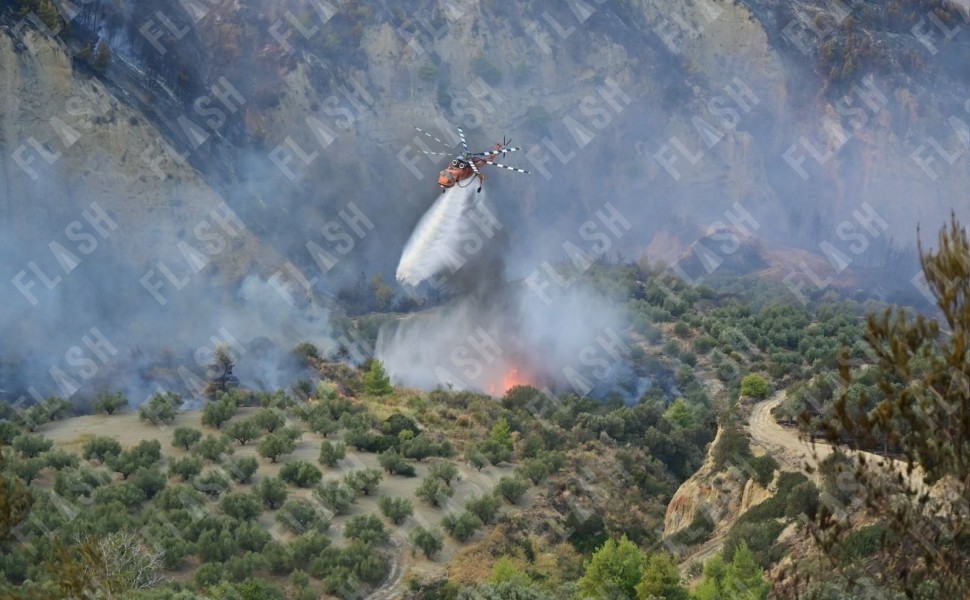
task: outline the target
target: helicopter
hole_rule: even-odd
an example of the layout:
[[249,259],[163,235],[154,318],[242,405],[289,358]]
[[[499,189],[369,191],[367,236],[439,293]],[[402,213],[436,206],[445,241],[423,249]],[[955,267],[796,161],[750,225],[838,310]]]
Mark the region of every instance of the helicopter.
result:
[[[468,150],[464,131],[458,126],[457,129],[463,150],[460,154],[452,159],[450,165],[440,172],[438,179],[438,183],[443,193],[456,185],[460,188],[464,188],[470,185],[474,177],[478,178],[479,184],[476,192],[481,193],[485,178],[480,169],[486,165],[490,165],[529,175],[529,171],[494,162],[496,157],[501,154],[504,158],[508,152],[514,152],[522,149],[517,147],[508,147],[512,140],[506,140],[504,136],[502,143],[496,143],[494,150],[484,152],[472,153]],[[427,132],[415,126],[416,130],[449,148],[448,144]],[[451,156],[451,152],[434,152],[421,150],[422,153],[433,155]],[[462,186],[464,180],[470,181]]]

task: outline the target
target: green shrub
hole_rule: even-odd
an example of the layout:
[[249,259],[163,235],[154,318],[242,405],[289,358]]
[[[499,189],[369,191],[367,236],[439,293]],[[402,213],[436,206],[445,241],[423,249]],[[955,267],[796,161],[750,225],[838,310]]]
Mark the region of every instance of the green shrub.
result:
[[283,465],[279,472],[279,476],[282,480],[297,486],[307,488],[311,487],[319,483],[322,478],[322,473],[318,468],[307,461],[301,460],[294,460]]
[[748,462],[749,465],[754,472],[754,480],[763,487],[767,487],[772,480],[774,473],[779,467],[778,462],[769,454],[764,455],[751,458]]
[[745,396],[756,398],[763,398],[767,396],[770,390],[767,381],[760,375],[753,373],[742,378],[741,385],[741,394]]
[[312,531],[324,533],[329,527],[329,519],[312,503],[302,499],[287,501],[281,508],[276,517],[277,522],[294,533],[299,534]]
[[868,557],[877,552],[893,539],[891,533],[884,524],[876,523],[851,532],[844,536],[836,548],[836,555],[843,560],[851,560]]
[[459,542],[464,542],[473,535],[478,528],[482,526],[482,521],[474,514],[467,510],[459,515],[452,513],[445,516],[442,520],[442,526],[446,531],[450,535]]
[[725,539],[723,554],[726,560],[732,560],[735,551],[742,542],[746,543],[758,564],[763,568],[768,568],[782,557],[785,550],[775,544],[776,539],[786,525],[773,519],[758,523],[750,522],[737,522],[728,533]]

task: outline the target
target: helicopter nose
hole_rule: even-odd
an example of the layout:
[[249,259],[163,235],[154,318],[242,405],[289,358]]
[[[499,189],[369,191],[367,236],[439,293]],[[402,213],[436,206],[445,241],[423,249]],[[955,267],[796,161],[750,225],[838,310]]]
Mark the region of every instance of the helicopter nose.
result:
[[442,171],[439,175],[438,181],[439,185],[446,188],[451,187],[455,184],[455,180],[454,175],[447,171]]

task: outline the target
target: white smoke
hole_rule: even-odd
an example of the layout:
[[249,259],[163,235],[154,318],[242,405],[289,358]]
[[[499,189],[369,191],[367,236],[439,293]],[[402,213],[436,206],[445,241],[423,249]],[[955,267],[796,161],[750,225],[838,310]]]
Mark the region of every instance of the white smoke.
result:
[[481,241],[479,235],[468,233],[481,229],[483,221],[495,221],[493,217],[484,204],[484,196],[475,192],[475,186],[473,181],[463,188],[456,186],[447,190],[421,218],[405,247],[400,260],[396,276],[401,283],[413,286],[447,270],[454,272],[464,264],[467,255],[478,251],[477,244],[468,245],[476,240]]
[[465,297],[450,305],[384,325],[380,330],[376,346],[376,357],[382,360],[394,383],[425,389],[444,388],[473,390],[499,396],[514,384],[526,384],[586,394],[603,384],[614,383],[619,370],[626,366],[628,349],[621,336],[626,326],[624,318],[608,299],[579,282],[563,287],[550,288],[539,294],[527,286],[510,286],[485,298]]

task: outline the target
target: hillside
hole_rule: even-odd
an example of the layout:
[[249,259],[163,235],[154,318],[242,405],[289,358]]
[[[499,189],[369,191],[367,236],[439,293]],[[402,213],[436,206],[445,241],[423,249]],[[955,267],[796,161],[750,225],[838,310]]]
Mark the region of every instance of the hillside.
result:
[[965,0],[570,0],[566,2],[455,0],[17,0],[0,4],[0,280],[9,282],[0,310],[0,599],[305,600],[312,598],[442,600],[727,600],[963,597],[968,583],[970,412],[970,241],[967,237],[970,133],[970,4]]
[[[646,548],[663,548],[678,553],[690,578],[698,574],[690,564],[735,552],[743,541],[751,550],[760,568],[769,569],[787,554],[777,532],[755,535],[753,515],[764,513],[774,494],[783,507],[790,489],[808,480],[749,444],[745,435],[727,420],[748,374],[761,373],[780,389],[831,367],[841,335],[857,335],[859,305],[826,299],[810,311],[775,303],[754,310],[735,294],[693,287],[662,273],[633,266],[600,266],[590,269],[582,278],[622,308],[632,326],[622,332],[624,366],[602,384],[613,390],[602,402],[568,390],[548,395],[528,386],[513,387],[498,399],[469,392],[383,387],[378,361],[358,369],[323,359],[312,344],[302,344],[292,355],[310,377],[275,393],[238,390],[189,412],[166,412],[170,396],[155,395],[141,410],[64,418],[70,405],[57,397],[8,416],[16,424],[4,430],[5,458],[36,494],[25,532],[56,526],[56,538],[72,543],[93,531],[140,530],[163,545],[164,575],[173,585],[220,596],[219,582],[241,590],[253,576],[286,589],[335,590],[349,575],[360,579],[363,590],[391,598],[404,584],[418,590],[473,588],[495,582],[495,569],[511,569],[556,595],[582,580],[584,560],[610,539],[626,538]],[[221,548],[216,543],[220,529],[241,527],[225,498],[262,497],[278,476],[299,477],[298,468],[310,471],[305,485],[284,485],[285,493],[254,517],[253,526],[271,534],[266,546]],[[379,513],[377,503],[382,495],[411,499],[413,514],[398,525],[383,520],[389,540],[365,548],[343,534],[353,519]],[[489,524],[457,524],[469,499],[495,493],[510,480],[528,490]],[[326,515],[325,541],[295,537],[279,519],[283,500],[306,500]],[[348,505],[338,504],[327,485],[371,468],[382,474],[373,493],[360,494]],[[439,465],[451,463],[458,468],[439,509],[415,496]],[[211,516],[186,522],[174,538],[156,529],[159,515],[177,524],[190,515],[172,513],[172,495],[184,494]],[[471,527],[471,533],[452,533],[430,559],[418,557],[415,527],[442,528]],[[352,569],[338,572],[302,553],[310,543],[342,552],[331,559]],[[105,459],[68,459],[58,451],[90,454],[106,437],[121,442]],[[5,567],[8,579],[45,578],[43,567],[14,562]],[[344,443],[347,453],[331,467],[320,463],[322,445]],[[263,446],[280,438],[296,439],[274,462]],[[254,457],[248,481],[232,483],[236,463]],[[80,501],[93,507],[60,522],[55,506],[77,506]],[[173,446],[185,426],[210,437]],[[98,411],[124,396],[101,393],[89,402]],[[280,543],[296,554],[291,562],[279,562]],[[251,354],[242,354],[234,371],[244,375]],[[280,578],[295,569],[307,572],[310,580]],[[409,466],[415,469],[415,478],[388,473]],[[161,503],[134,491],[145,485]],[[90,481],[76,490],[69,481]],[[716,420],[725,424],[715,439]]]

